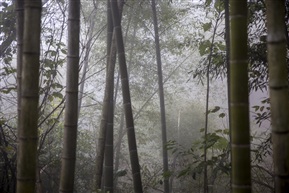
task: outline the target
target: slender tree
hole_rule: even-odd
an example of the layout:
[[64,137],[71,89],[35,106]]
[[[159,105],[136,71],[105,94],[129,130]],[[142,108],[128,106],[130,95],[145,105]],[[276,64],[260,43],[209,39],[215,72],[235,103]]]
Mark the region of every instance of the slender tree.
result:
[[[229,11],[229,0],[225,0],[224,2],[225,14],[225,35],[226,53],[226,58],[227,76],[227,90],[228,96],[230,95],[230,21],[229,16],[230,18]],[[231,123],[231,117],[230,119],[231,111],[230,102],[230,98],[229,96],[228,99],[228,108],[229,120],[229,124]],[[229,136],[230,138],[229,143],[229,149],[231,146],[231,129],[228,131],[230,132]],[[230,170],[230,185],[232,182],[232,174]],[[231,158],[232,158],[230,155],[230,161],[232,161]],[[232,127],[229,125],[229,129],[230,128]],[[231,189],[231,186],[230,187]]]
[[210,89],[210,75],[209,71],[211,67],[213,50],[214,49],[214,45],[216,34],[217,29],[220,18],[220,13],[219,13],[214,27],[212,39],[211,41],[210,52],[208,56],[208,62],[206,76],[207,81],[206,97],[206,110],[204,134],[204,193],[210,192],[209,191],[208,187],[208,183],[207,158],[207,151],[208,147],[207,143],[208,127],[209,119],[208,121],[209,111],[209,107]]
[[117,46],[118,58],[120,69],[121,78],[122,86],[123,102],[126,121],[127,133],[128,137],[128,141],[130,156],[130,160],[132,168],[133,181],[134,187],[134,192],[139,193],[143,192],[142,187],[141,175],[136,142],[134,124],[131,101],[128,76],[126,62],[124,45],[123,40],[120,16],[118,8],[117,1],[115,0],[110,0],[110,2],[112,13]]
[[[97,157],[96,164],[96,188],[101,189],[102,176],[103,170],[103,163],[105,158],[105,162],[104,169],[105,167],[104,176],[104,191],[113,192],[113,129],[114,107],[114,75],[116,59],[117,48],[116,47],[115,33],[113,29],[113,25],[111,8],[109,0],[107,2],[107,19],[108,23],[107,32],[107,64],[106,79],[105,92],[102,109],[102,119],[101,119],[99,135],[98,140]],[[123,4],[119,4],[120,10],[122,10]],[[122,11],[120,14],[122,15]]]
[[[109,103],[109,99],[108,99],[110,91],[112,91],[107,87],[109,86],[108,83],[108,71],[109,73],[108,66],[109,68],[108,62],[110,59],[110,55],[111,54],[107,53],[107,67],[106,76],[105,95],[103,100],[102,111],[100,126],[98,136],[98,145],[96,151],[96,169],[95,174],[96,174],[95,178],[96,182],[96,188],[97,190],[101,189],[101,185],[103,169],[104,152],[105,146],[106,133],[107,119]],[[111,41],[111,34],[108,32],[107,36],[108,36],[107,44],[110,48],[109,41]],[[108,24],[108,28],[110,27]],[[107,30],[110,31],[109,29]]]
[[[21,91],[19,90],[21,98],[21,111],[18,132],[18,139],[17,170],[17,193],[30,192],[35,192],[36,176],[37,149],[38,135],[37,129],[39,92],[39,66],[40,44],[41,22],[41,11],[42,5],[41,0],[26,0],[24,8],[24,21],[23,44],[23,61],[21,87]],[[18,31],[18,35],[21,35],[22,31]],[[18,2],[18,6],[21,5],[22,2]],[[21,50],[18,57],[21,57]],[[21,58],[17,60],[21,62]],[[33,28],[33,34],[31,31]],[[20,39],[20,45],[21,43],[21,37]]]
[[[23,43],[24,23],[24,1],[22,0],[17,0],[16,3],[16,11],[17,15],[16,22],[16,28],[17,48],[17,106],[18,122],[18,126],[16,127],[20,128],[21,124],[20,126],[21,104],[21,81],[22,77],[21,72],[22,74],[23,59],[22,54],[23,56]],[[20,130],[21,129],[18,129],[18,133]],[[19,132],[18,135],[19,137]]]
[[231,135],[232,143],[231,141],[232,159],[232,193],[247,193],[251,192],[251,178],[250,155],[250,137],[249,114],[248,84],[247,40],[247,0],[230,0],[230,41],[230,95],[231,121],[230,125],[231,127]]
[[65,111],[64,118],[64,134],[62,158],[62,163],[60,181],[60,187],[59,192],[72,193],[74,186],[74,176],[76,156],[77,129],[78,111],[78,88],[79,66],[79,42],[80,20],[80,0],[69,0],[68,17],[68,43],[67,66],[66,91]]
[[288,74],[286,58],[286,37],[284,32],[285,4],[285,0],[274,1],[270,0],[266,0],[267,14],[267,26],[268,30],[267,41],[268,52],[269,74],[270,101],[271,105],[272,134],[273,146],[273,155],[275,178],[275,193],[284,193],[289,191],[289,105],[288,100],[289,96],[288,91]]
[[108,69],[107,72],[106,92],[108,105],[107,122],[106,129],[107,136],[106,134],[105,149],[105,155],[104,178],[104,191],[112,193],[113,191],[113,180],[114,182],[113,173],[113,166],[114,158],[113,160],[114,155],[113,146],[113,139],[114,132],[113,132],[114,110],[114,75],[116,59],[116,52],[115,32],[113,36],[113,25],[111,9],[109,0],[107,0],[107,7],[108,5],[107,13],[108,27],[107,56],[108,54],[107,67]]
[[[124,111],[122,110],[120,118],[120,123],[118,131],[118,136],[115,147],[115,165],[114,170],[117,172],[119,168],[120,157],[121,147],[122,140],[126,133],[126,132],[124,129]],[[130,7],[131,11],[129,12],[130,14],[129,21],[127,25],[127,29],[126,34],[128,33],[131,21],[134,15],[134,12],[137,12],[140,7],[139,4],[134,5]],[[131,44],[130,42],[130,47],[134,47],[135,43],[137,27],[137,22],[135,22],[133,28],[133,35],[131,39],[130,37]],[[132,64],[132,58],[135,50],[131,49],[129,54],[128,65],[129,63],[128,70],[128,77],[129,75]],[[115,90],[115,97],[114,101],[116,101],[117,93],[119,85],[119,73],[118,73],[116,85]],[[117,185],[118,181],[118,177],[115,177],[114,184],[114,189],[116,190]],[[134,118],[135,120],[135,115]]]
[[[114,98],[113,94],[114,86],[114,73],[116,58],[116,50],[112,50],[111,53],[113,59],[110,60],[108,74],[110,75],[107,77],[108,85],[108,90],[110,90],[108,94],[108,109],[107,120],[106,131],[105,152],[105,156],[104,177],[104,191],[107,192],[113,192],[113,160],[114,162],[113,155],[114,154],[113,147],[113,137],[114,133],[113,131],[114,111]],[[116,49],[116,47],[112,45],[112,49]]]
[[[18,110],[18,117],[20,116],[21,112],[21,81],[22,63],[23,45],[23,41],[24,23],[24,1],[22,0],[18,0],[16,1],[17,23],[16,27],[17,33],[17,57],[17,84]],[[18,127],[20,123],[18,121]],[[20,121],[19,117],[18,120],[19,121]]]
[[163,164],[164,184],[164,192],[169,193],[169,178],[165,176],[169,172],[168,165],[168,156],[166,147],[167,143],[166,125],[165,104],[164,96],[163,81],[162,69],[161,52],[159,38],[158,26],[158,22],[156,10],[156,5],[155,0],[152,0],[151,2],[153,17],[154,32],[155,40],[156,57],[157,61],[158,82],[159,88],[160,111],[161,117],[161,124],[162,140],[162,144]]

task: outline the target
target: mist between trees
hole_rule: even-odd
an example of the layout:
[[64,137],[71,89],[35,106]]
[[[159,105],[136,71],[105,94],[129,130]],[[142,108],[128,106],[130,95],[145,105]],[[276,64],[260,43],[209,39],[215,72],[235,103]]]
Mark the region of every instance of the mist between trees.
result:
[[156,0],[139,1],[127,0],[88,1],[72,0],[16,0],[0,2],[0,193],[32,193],[77,192],[81,193],[112,192],[127,193],[136,192],[159,193],[220,193],[229,192],[238,193],[261,192],[284,193],[289,191],[288,98],[287,50],[289,45],[288,30],[288,1],[257,0],[253,1],[239,0],[162,1]]

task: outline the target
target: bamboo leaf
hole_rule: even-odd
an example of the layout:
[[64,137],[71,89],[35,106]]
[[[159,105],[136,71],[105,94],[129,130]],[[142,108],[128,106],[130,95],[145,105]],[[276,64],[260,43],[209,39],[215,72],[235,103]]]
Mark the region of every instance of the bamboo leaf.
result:
[[202,25],[204,32],[205,32],[211,29],[212,23],[213,22],[208,22],[210,23],[206,23]]
[[225,117],[225,113],[223,113],[219,114],[220,119],[221,118],[224,118]]

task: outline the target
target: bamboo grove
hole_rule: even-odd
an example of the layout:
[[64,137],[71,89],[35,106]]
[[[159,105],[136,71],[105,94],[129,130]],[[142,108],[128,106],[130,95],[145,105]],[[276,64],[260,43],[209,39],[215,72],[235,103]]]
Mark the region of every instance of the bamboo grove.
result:
[[[175,19],[186,14],[193,20],[192,13],[188,13],[189,8],[175,10],[171,7],[182,7],[186,2],[146,0],[137,2],[128,0],[86,1],[77,0],[59,1],[55,3],[65,5],[59,11],[63,14],[63,18],[55,16],[49,23],[45,15],[49,13],[48,1],[34,0],[15,0],[11,4],[3,3],[2,17],[6,13],[4,8],[12,6],[7,18],[13,17],[16,26],[15,37],[15,59],[15,70],[8,71],[4,63],[10,63],[14,60],[3,60],[9,51],[6,40],[0,35],[1,60],[6,73],[1,71],[0,77],[9,73],[15,77],[15,89],[4,90],[4,83],[0,82],[0,101],[2,105],[2,96],[15,91],[15,135],[4,117],[5,113],[0,105],[0,151],[2,160],[0,160],[0,193],[36,193],[53,192],[68,193],[77,192],[77,184],[84,184],[90,192],[138,192],[201,192],[208,193],[228,191],[236,193],[266,192],[289,193],[289,95],[288,91],[289,8],[287,0],[226,0],[191,2],[198,10],[200,6],[206,10],[205,16],[210,18],[203,24],[195,23],[188,25],[186,19],[180,20]],[[172,95],[183,91],[168,87],[188,74],[192,74],[186,81],[199,78],[206,95],[197,94],[191,85],[184,88],[191,91],[174,101]],[[227,95],[225,109],[218,106],[209,109],[212,98],[220,98],[224,96],[212,96],[212,85],[222,84],[221,78],[226,79],[226,89],[221,91],[221,95]],[[253,85],[260,91],[265,87],[269,89],[269,97],[260,102],[265,106],[250,106],[250,95]],[[263,141],[256,145],[257,137],[252,134],[254,127],[264,121],[269,121],[270,132]],[[103,73],[97,81],[103,83],[103,93],[93,85],[88,85],[93,92],[85,92],[84,83],[96,74],[88,75],[94,68]],[[53,38],[58,35],[50,28],[59,26],[52,24],[53,20],[62,21],[61,38],[66,38],[66,43],[49,41],[44,42],[42,38]],[[184,33],[181,29],[178,34],[171,33],[170,28],[177,28],[178,22],[182,22],[189,28],[187,37],[182,39],[183,43],[171,41],[172,37],[177,39]],[[83,134],[81,125],[88,125],[87,121],[80,120],[81,116],[91,116],[95,133]],[[83,99],[99,105],[98,113],[92,111],[81,114]],[[62,155],[43,165],[43,159],[50,159],[55,141],[62,144],[57,149]],[[187,102],[176,102],[190,97],[205,103],[206,109],[199,110],[196,103],[192,106]],[[214,122],[213,114],[223,111],[217,117],[221,119],[228,116],[226,129],[216,129],[222,124]],[[252,40],[251,32],[264,25],[265,34]],[[252,108],[256,110],[257,124],[252,126],[252,116],[250,112]],[[46,169],[53,166],[47,181],[41,181]],[[143,76],[147,76],[150,80],[140,87],[138,80]],[[189,71],[197,57],[201,58],[195,71]],[[15,139],[15,150],[8,149],[9,141]],[[78,169],[78,158],[83,156],[83,168]],[[200,120],[200,132],[193,131],[197,124],[196,117]],[[264,21],[258,20],[260,9],[264,10]],[[153,159],[144,159],[150,156],[161,158],[157,165]],[[48,55],[61,62],[52,63],[50,59],[43,59]],[[46,183],[58,189],[45,189],[42,183]],[[60,129],[50,138],[56,123]],[[91,168],[81,176],[79,171],[85,167]],[[101,102],[94,100],[91,95],[96,93]],[[149,89],[153,90],[147,98],[143,96]],[[185,137],[193,135],[192,139],[186,144]],[[138,30],[145,35],[140,38],[136,36]],[[258,42],[257,51],[253,50],[254,41]],[[150,150],[143,150],[143,144],[149,145]],[[94,154],[83,152],[83,146]],[[193,45],[199,49],[192,55]],[[129,159],[120,162],[126,153]],[[95,43],[102,48],[96,52]],[[58,79],[63,80],[64,84],[55,83]],[[173,61],[174,56],[180,56],[177,62]],[[141,116],[147,116],[146,120],[139,121]],[[272,170],[265,163],[269,163],[273,163]],[[44,69],[48,68],[54,68],[53,73]],[[103,18],[95,17],[99,13],[103,14]],[[256,29],[249,25],[256,22]],[[214,187],[217,183],[225,188]],[[255,64],[253,59],[263,61]],[[186,129],[181,133],[182,123]],[[159,136],[152,134],[156,129]],[[55,46],[56,52],[49,50]],[[262,88],[260,79],[265,82]],[[157,124],[150,124],[156,119]],[[98,63],[104,63],[102,68]],[[147,60],[144,64],[139,61]],[[47,128],[43,126],[47,121]],[[88,33],[83,35],[82,30]],[[153,69],[147,72],[148,67]],[[49,98],[48,93],[54,96]],[[45,21],[47,26],[43,28]]]

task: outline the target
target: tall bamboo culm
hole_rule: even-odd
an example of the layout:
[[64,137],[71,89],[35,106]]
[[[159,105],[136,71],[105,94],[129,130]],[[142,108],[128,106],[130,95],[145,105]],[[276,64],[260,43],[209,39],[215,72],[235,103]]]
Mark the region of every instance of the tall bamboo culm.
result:
[[286,46],[285,25],[284,21],[285,15],[285,0],[280,0],[276,1],[270,0],[266,0],[267,14],[267,26],[268,30],[267,41],[268,54],[269,72],[270,101],[271,105],[272,134],[273,148],[273,155],[275,178],[275,193],[282,193],[289,192],[289,105],[288,101],[289,97],[288,92],[288,73],[286,59]]
[[162,143],[163,166],[164,180],[164,192],[169,193],[170,191],[169,183],[169,179],[170,178],[165,175],[169,172],[168,159],[168,155],[166,146],[167,144],[167,135],[166,118],[165,101],[163,83],[162,63],[161,56],[161,49],[159,37],[158,20],[157,15],[156,4],[155,0],[152,0],[151,3],[153,19],[154,30],[155,42],[157,69],[158,76],[159,94],[160,107],[161,123]]
[[113,187],[114,177],[113,163],[114,163],[114,126],[113,121],[114,123],[114,76],[116,60],[116,52],[117,54],[116,46],[115,33],[113,33],[113,25],[111,9],[109,0],[107,0],[108,7],[107,12],[108,28],[107,35],[108,33],[107,46],[107,76],[105,92],[105,96],[108,110],[107,111],[106,136],[105,145],[105,153],[104,158],[105,156],[104,171],[104,192],[108,192],[113,193],[114,191]]
[[24,1],[22,0],[17,0],[16,3],[17,22],[16,24],[17,36],[17,89],[18,115],[18,128],[20,125],[20,117],[19,119],[21,112],[21,82],[22,76],[21,78],[22,68],[22,63],[23,45],[23,41],[24,23]]
[[121,21],[120,14],[117,2],[117,0],[110,0],[110,2],[112,13],[114,27],[117,47],[118,60],[120,69],[121,81],[122,85],[123,105],[125,114],[127,131],[129,151],[130,153],[130,159],[132,170],[134,189],[134,193],[143,193],[142,186],[140,168],[138,156],[136,140],[135,133],[134,122],[132,110],[131,100],[128,75],[126,61],[124,43],[122,33]]
[[230,114],[231,121],[230,125],[231,133],[232,167],[232,193],[251,193],[251,177],[250,154],[250,136],[249,113],[248,84],[247,37],[247,0],[230,0],[230,86],[230,104],[231,116]]
[[59,193],[72,193],[74,188],[74,176],[76,157],[77,132],[78,112],[78,89],[79,67],[79,42],[80,20],[80,0],[69,0],[68,17],[68,45],[67,64],[66,87],[66,99],[65,103],[64,124],[64,137],[63,142],[62,161],[60,178],[60,182]]
[[[30,192],[35,192],[36,176],[37,149],[38,135],[37,129],[38,113],[39,89],[39,66],[40,44],[41,22],[41,11],[42,5],[41,0],[26,0],[24,7],[24,21],[23,44],[23,54],[19,53],[17,57],[22,57],[23,61],[21,76],[21,84],[22,86],[21,93],[18,93],[21,98],[19,121],[18,134],[18,141],[17,166],[17,182],[16,191],[17,193]],[[17,29],[21,31],[21,28]],[[32,28],[34,32],[31,32]]]

